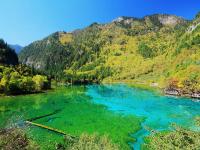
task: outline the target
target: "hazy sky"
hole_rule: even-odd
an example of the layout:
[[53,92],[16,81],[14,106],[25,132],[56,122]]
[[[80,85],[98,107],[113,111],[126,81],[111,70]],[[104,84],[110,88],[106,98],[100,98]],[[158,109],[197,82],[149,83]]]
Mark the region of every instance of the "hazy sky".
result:
[[109,22],[114,19],[120,16],[129,16],[142,17],[146,15],[157,13],[165,13],[178,15],[188,19],[192,19],[198,11],[200,11],[200,0],[0,0],[0,38],[2,38],[7,42],[11,44],[19,44],[23,46],[28,44],[33,41],[41,39],[50,34],[57,31],[71,31],[78,28],[82,28],[89,25],[94,22],[104,23]]

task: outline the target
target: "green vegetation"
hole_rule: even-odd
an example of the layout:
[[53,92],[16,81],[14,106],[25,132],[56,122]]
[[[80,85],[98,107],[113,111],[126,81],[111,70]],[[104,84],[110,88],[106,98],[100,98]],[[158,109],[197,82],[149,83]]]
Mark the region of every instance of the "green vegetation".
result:
[[0,40],[0,94],[3,95],[7,95],[26,94],[31,93],[40,92],[49,88],[50,88],[50,82],[48,81],[46,76],[38,75],[36,74],[36,70],[33,68],[27,67],[26,65],[22,65],[18,63],[18,57],[14,50],[9,47],[1,38]]
[[34,75],[32,70],[29,68],[23,65],[19,65],[15,66],[9,66],[11,67],[5,66],[0,66],[0,93],[3,94],[9,95],[24,94],[39,92],[40,92],[49,88],[50,88],[50,84],[46,76],[38,75]]
[[200,116],[196,116],[198,117],[195,117],[195,120],[196,126],[200,127]]
[[174,149],[179,150],[183,150],[181,149],[188,150],[195,150],[199,149],[200,145],[199,139],[200,137],[200,133],[179,127],[175,127],[175,130],[170,132],[165,132],[157,133],[148,137],[146,140],[146,142],[143,146],[143,149],[146,150],[164,150],[162,149],[169,150]]
[[64,142],[64,144],[59,144],[55,147],[57,147],[57,149],[70,150],[117,150],[119,149],[117,145],[112,143],[108,138],[107,136],[100,136],[95,134],[91,135],[85,134],[84,132],[78,139],[74,140],[67,137],[65,137]]
[[172,15],[158,15],[147,16],[141,19],[126,17],[122,17],[108,24],[99,24],[95,23],[84,29],[75,31],[71,33],[61,32],[57,32],[42,40],[33,43],[23,49],[19,55],[20,60],[21,62],[37,69],[50,75],[57,80],[60,80],[74,84],[86,83],[115,82],[129,82],[150,86],[148,85],[155,84],[159,88],[165,88],[169,90],[173,85],[169,84],[176,80],[177,85],[173,86],[182,94],[191,96],[193,94],[199,94],[200,90],[199,61],[200,53],[199,49],[200,45],[200,28],[198,24],[200,21],[198,16],[192,21],[188,21]]
[[[101,82],[104,78],[109,76],[111,75],[111,71],[109,67],[100,66],[96,67],[93,69],[88,65],[89,66],[85,66],[85,68],[79,71],[71,70],[72,69],[66,70],[64,72],[66,77],[65,80],[70,83],[72,84],[81,83],[97,83]],[[91,68],[91,70],[87,70],[87,68]]]
[[32,149],[36,150],[39,149],[38,145],[32,140],[27,137],[27,136],[22,129],[16,128],[17,129],[0,130],[0,149],[9,150],[34,150]]
[[[54,145],[54,149],[59,150],[95,150],[118,150],[118,146],[110,142],[110,140],[105,136],[99,136],[95,134],[91,135],[86,134],[82,134],[81,136],[76,139],[72,139],[66,136],[65,137],[62,143],[56,144]],[[27,134],[21,129],[19,128],[14,128],[16,129],[12,129],[2,130],[0,132],[0,148],[6,150],[13,150],[11,149],[20,150],[38,150],[42,148],[32,139],[28,138]]]
[[[70,59],[69,55],[68,46],[66,46],[66,47],[60,44],[60,41],[55,40],[58,38],[59,34],[60,33],[55,33],[42,41],[38,41],[33,43],[27,47],[26,47],[20,52],[19,59],[21,63],[25,63],[31,67],[33,67],[41,72],[53,76],[51,77],[56,76],[55,78],[56,80],[60,80],[63,76],[63,72],[62,72],[68,63],[68,59]],[[22,58],[25,58],[23,61]]]
[[141,43],[138,48],[138,50],[139,54],[140,54],[145,58],[151,58],[155,55],[154,54],[153,50],[144,43]]
[[9,47],[4,41],[5,40],[0,39],[0,64],[15,65],[19,64],[18,63],[18,59],[17,55],[14,50]]
[[[163,150],[161,149],[169,150],[173,149],[180,150],[184,149],[187,150],[195,150],[199,149],[200,145],[199,139],[200,137],[200,132],[198,131],[193,131],[189,129],[186,129],[176,125],[173,125],[174,130],[170,131],[165,131],[152,134],[149,136],[145,138],[145,142],[142,146],[142,149],[145,150]],[[197,127],[200,127],[200,118],[198,115],[194,120],[196,124]]]

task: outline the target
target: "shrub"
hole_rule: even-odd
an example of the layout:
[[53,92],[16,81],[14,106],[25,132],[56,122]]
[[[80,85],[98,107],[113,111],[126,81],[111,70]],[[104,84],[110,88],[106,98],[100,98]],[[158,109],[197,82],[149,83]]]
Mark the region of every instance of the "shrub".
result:
[[35,84],[35,87],[36,91],[40,91],[46,89],[48,84],[48,81],[46,76],[38,75],[33,76],[33,79],[32,79]]
[[79,138],[80,139],[74,140],[67,138],[65,138],[65,140],[64,145],[61,145],[57,146],[57,149],[60,149],[62,146],[62,149],[69,150],[117,150],[119,149],[118,146],[112,143],[111,142],[108,138],[107,136],[100,136],[95,134],[91,135],[86,134],[82,134]]
[[24,93],[31,93],[35,91],[36,85],[34,81],[33,82],[32,77],[23,77],[21,83],[20,82],[20,87]]
[[28,138],[24,132],[20,129],[10,129],[8,130],[0,130],[0,149],[7,150],[26,150],[28,149],[37,150],[39,149],[38,145],[35,144],[32,140],[28,139]]
[[146,140],[146,145],[145,143],[143,147],[144,149],[153,150],[170,150],[174,149],[179,150],[185,149],[183,150],[196,150],[200,148],[200,140],[199,142],[200,137],[200,133],[198,132],[193,131],[189,130],[179,127],[175,127],[175,130],[170,132],[162,132],[149,136]]
[[192,41],[192,45],[196,45],[200,44],[200,35],[196,35],[198,36],[193,37]]
[[9,66],[11,67],[5,66],[0,66],[0,93],[9,95],[14,94],[14,95],[18,94],[29,93],[39,92],[42,90],[44,90],[50,88],[50,81],[48,81],[46,76],[38,75],[32,76],[31,71],[29,68],[23,65],[18,65],[20,66],[13,66],[15,67]]
[[147,45],[145,43],[141,43],[140,45],[139,43],[138,50],[139,55],[140,54],[145,58],[150,58],[154,57],[154,53],[152,49]]

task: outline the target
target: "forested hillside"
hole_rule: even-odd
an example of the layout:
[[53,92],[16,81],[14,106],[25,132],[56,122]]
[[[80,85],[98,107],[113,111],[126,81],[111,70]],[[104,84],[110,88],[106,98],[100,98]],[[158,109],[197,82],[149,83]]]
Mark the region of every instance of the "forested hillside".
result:
[[47,78],[46,76],[38,75],[35,71],[35,69],[26,66],[18,63],[18,57],[14,50],[12,49],[1,39],[0,42],[0,95],[9,95],[24,94],[31,93],[40,92],[43,90],[50,88],[50,83]]
[[8,46],[9,45],[5,43],[4,40],[0,39],[0,64],[14,65],[18,64],[18,57],[14,50]]
[[19,55],[20,61],[23,63],[45,72],[58,79],[63,79],[73,83],[82,82],[125,82],[141,84],[155,86],[169,90],[175,91],[176,94],[198,94],[200,90],[200,59],[200,23],[199,14],[192,22],[179,17],[171,15],[163,15],[157,14],[142,18],[120,17],[107,24],[102,24],[94,23],[87,28],[69,33],[65,32],[57,32],[40,41],[37,41],[24,48]]

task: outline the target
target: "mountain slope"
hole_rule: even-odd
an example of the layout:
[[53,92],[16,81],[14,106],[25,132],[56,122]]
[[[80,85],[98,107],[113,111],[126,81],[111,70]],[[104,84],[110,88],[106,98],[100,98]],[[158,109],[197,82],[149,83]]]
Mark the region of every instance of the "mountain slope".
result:
[[1,38],[0,41],[0,64],[9,65],[14,65],[18,64],[18,58],[14,50],[7,45]]
[[200,53],[199,49],[200,45],[199,17],[198,17],[192,21],[188,21],[173,15],[157,14],[155,15],[146,16],[143,18],[120,17],[107,24],[99,24],[95,23],[84,29],[75,31],[71,33],[61,32],[57,32],[42,40],[33,43],[23,49],[19,56],[21,62],[50,73],[55,76],[60,75],[68,80],[78,81],[82,82],[95,81],[113,82],[114,81],[125,81],[143,84],[154,85],[161,87],[168,87],[168,89],[181,89],[181,91],[187,93],[200,91],[199,59]]
[[14,44],[9,44],[9,48],[10,47],[15,50],[15,51],[18,55],[20,52],[23,48],[23,47],[17,44],[12,45]]
[[127,36],[133,36],[139,34],[145,34],[152,31],[157,31],[163,26],[167,25],[171,26],[175,26],[178,24],[185,24],[186,21],[178,17],[167,15],[151,15],[153,16],[148,16],[141,19],[126,17],[121,17],[108,24],[102,25],[95,23],[88,27],[82,30],[78,30],[71,33],[57,32],[44,39],[40,41],[36,41],[23,49],[19,56],[21,62],[52,74],[56,74],[59,70],[63,71],[62,70],[67,67],[72,67],[79,68],[88,62],[92,62],[99,58],[99,54],[104,46],[112,45],[112,42],[122,35]]
[[59,36],[59,33],[57,32],[44,39],[45,40],[37,41],[35,42],[26,47],[20,52],[19,57],[19,58],[21,62],[37,69],[43,71],[48,74],[52,75],[60,74],[61,70],[62,70],[65,68],[65,64],[67,63],[68,52],[66,47],[61,44],[60,44],[58,36]]

